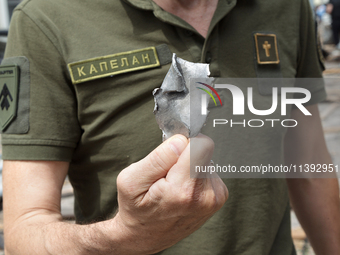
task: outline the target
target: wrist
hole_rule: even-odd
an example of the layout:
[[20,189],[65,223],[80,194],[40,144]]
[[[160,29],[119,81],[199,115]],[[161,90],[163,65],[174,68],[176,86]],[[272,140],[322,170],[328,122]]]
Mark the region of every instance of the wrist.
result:
[[[158,241],[151,234],[150,236],[150,231],[146,231],[143,226],[143,225],[138,223],[133,220],[129,221],[118,212],[112,220],[110,228],[113,228],[106,234],[111,235],[111,239],[113,243],[118,243],[119,247],[119,252],[113,254],[135,255],[152,254],[160,251],[159,249],[155,250],[155,242],[158,243]],[[140,227],[137,226],[140,225]]]
[[118,212],[113,219],[107,220],[108,227],[104,229],[105,234],[110,240],[110,242],[116,244],[117,248],[115,254],[133,255],[136,254],[140,255],[145,253],[142,252],[142,245],[140,245],[140,236],[133,232],[133,228],[130,228],[126,222],[122,218],[120,213]]
[[88,255],[96,254],[99,255],[108,255],[112,254],[116,255],[125,254],[123,255],[135,254],[128,251],[130,248],[128,244],[129,242],[128,236],[123,229],[123,225],[119,223],[119,220],[114,218],[109,220],[86,225],[71,224],[62,222],[50,224],[45,226],[45,247],[49,254],[57,254]]

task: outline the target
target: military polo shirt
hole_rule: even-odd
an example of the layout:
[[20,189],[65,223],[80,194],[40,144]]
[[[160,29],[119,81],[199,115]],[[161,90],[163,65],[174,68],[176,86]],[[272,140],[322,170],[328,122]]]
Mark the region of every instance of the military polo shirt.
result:
[[[2,139],[3,147],[3,158],[9,160],[57,160],[70,162],[69,177],[75,191],[75,210],[77,223],[87,223],[112,217],[117,208],[116,177],[121,170],[144,157],[161,142],[161,134],[152,112],[154,106],[152,90],[160,86],[170,66],[171,53],[176,53],[179,57],[192,62],[209,62],[211,75],[215,77],[321,77],[322,66],[317,53],[312,15],[307,0],[220,0],[206,39],[197,33],[194,28],[179,18],[163,10],[150,0],[101,1],[79,0],[25,0],[16,9],[13,15],[3,66],[19,66],[16,116],[4,124]],[[227,179],[226,183],[231,195],[225,206],[210,219],[203,227],[161,254],[290,254],[294,252],[290,232],[289,203],[285,181],[277,179]],[[233,141],[225,152],[232,162],[241,157],[255,164],[264,159],[277,159],[278,163],[282,162],[282,141],[286,130],[281,129],[276,132],[260,133],[255,140],[258,147],[251,150],[240,141],[235,140],[232,133],[224,139]],[[265,53],[257,54],[255,34],[275,35],[277,54],[270,65],[259,64]],[[323,86],[311,86],[312,98],[309,103],[317,103],[325,97]],[[277,150],[270,150],[273,141],[277,141]],[[265,97],[260,90],[256,94],[257,98]]]

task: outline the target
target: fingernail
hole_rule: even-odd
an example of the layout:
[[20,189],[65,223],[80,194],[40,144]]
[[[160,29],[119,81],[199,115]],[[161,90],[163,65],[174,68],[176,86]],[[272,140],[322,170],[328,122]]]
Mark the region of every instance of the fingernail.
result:
[[169,144],[170,148],[175,152],[177,156],[180,156],[186,147],[188,143],[188,139],[183,136],[177,136],[177,135],[171,138],[170,137]]

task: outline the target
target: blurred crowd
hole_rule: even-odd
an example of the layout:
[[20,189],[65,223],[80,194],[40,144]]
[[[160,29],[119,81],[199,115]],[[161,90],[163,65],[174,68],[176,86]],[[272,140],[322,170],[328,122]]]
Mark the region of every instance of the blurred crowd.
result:
[[[313,8],[318,27],[321,42],[323,50],[324,57],[329,59],[336,60],[340,60],[340,43],[339,39],[340,29],[340,0],[330,0],[323,3],[315,4],[314,5],[315,1],[311,1],[312,8]],[[336,58],[333,57],[336,56]]]

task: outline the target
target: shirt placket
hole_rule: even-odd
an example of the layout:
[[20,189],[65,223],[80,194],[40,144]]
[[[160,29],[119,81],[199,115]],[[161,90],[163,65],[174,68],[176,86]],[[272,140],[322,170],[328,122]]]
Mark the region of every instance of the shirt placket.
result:
[[[200,61],[205,63],[209,63],[210,67],[211,77],[217,77],[221,76],[220,66],[219,65],[220,61],[224,61],[219,59],[219,53],[220,47],[225,47],[225,45],[221,45],[219,34],[221,32],[219,29],[219,23],[222,19],[226,17],[229,12],[236,6],[237,0],[220,0],[217,7],[209,28],[208,33],[203,46]],[[225,44],[227,42],[222,42]]]
[[238,0],[219,0],[216,10],[211,22],[208,32],[207,37],[204,39],[193,27],[183,20],[176,16],[167,12],[162,9],[151,0],[149,3],[153,10],[155,17],[164,22],[174,26],[180,39],[180,43],[183,43],[189,52],[192,59],[186,59],[193,62],[209,63],[210,65],[211,76],[215,77],[219,77],[221,72],[219,66],[219,47],[223,47],[223,45],[220,45],[219,38],[219,23],[235,6]]
[[[210,25],[207,36],[205,39],[193,28],[183,20],[181,26],[173,23],[176,27],[179,36],[182,42],[186,47],[190,53],[193,59],[189,61],[197,62],[206,63],[210,64],[210,77],[219,77],[221,74],[219,64],[220,61],[224,61],[219,59],[219,53],[220,47],[224,47],[220,43],[219,33],[221,32],[219,29],[219,23],[235,6],[238,0],[220,0]],[[166,21],[171,23],[171,20]],[[176,19],[176,24],[178,21]]]

